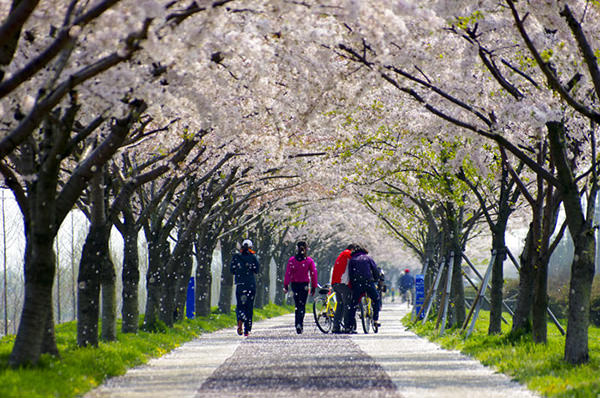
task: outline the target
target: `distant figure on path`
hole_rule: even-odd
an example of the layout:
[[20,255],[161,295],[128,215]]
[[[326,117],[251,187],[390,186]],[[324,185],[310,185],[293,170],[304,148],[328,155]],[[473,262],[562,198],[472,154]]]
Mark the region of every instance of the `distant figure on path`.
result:
[[349,285],[348,262],[350,260],[352,251],[357,247],[355,244],[350,244],[345,250],[340,253],[335,261],[332,271],[331,281],[331,285],[336,296],[337,304],[333,322],[332,333],[336,334],[341,333],[341,323],[343,319],[345,319],[351,303],[352,293],[351,289]]
[[238,324],[237,333],[240,335],[248,336],[252,328],[253,311],[254,301],[256,293],[256,282],[255,275],[258,274],[260,266],[254,251],[252,249],[253,245],[251,240],[247,239],[242,242],[240,253],[234,254],[230,266],[230,272],[235,276],[236,292],[236,313]]
[[312,258],[307,256],[308,247],[306,241],[299,241],[297,244],[297,252],[295,256],[290,257],[287,264],[284,279],[284,292],[287,293],[290,283],[295,305],[295,325],[297,333],[301,334],[303,330],[303,322],[305,314],[306,304],[308,294],[314,295],[317,287],[317,273],[315,264]]
[[[371,298],[373,307],[373,319],[376,326],[380,326],[379,321],[379,305],[380,301],[378,292],[376,287],[376,283],[380,278],[380,272],[374,260],[368,254],[367,250],[359,246],[353,252],[348,264],[350,282],[352,293],[352,304],[346,318],[345,324],[350,324],[351,319],[355,318],[356,310],[356,306],[364,293]],[[352,331],[347,329],[346,333],[352,333]]]
[[414,303],[414,292],[415,280],[409,269],[405,269],[404,274],[400,277],[398,282],[400,293],[402,300],[407,302],[409,306]]

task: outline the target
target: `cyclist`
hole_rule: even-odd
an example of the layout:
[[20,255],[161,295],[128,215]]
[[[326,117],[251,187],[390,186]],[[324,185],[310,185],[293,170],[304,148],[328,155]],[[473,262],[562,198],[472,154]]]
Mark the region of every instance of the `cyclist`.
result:
[[346,313],[351,302],[352,292],[349,283],[348,269],[347,266],[353,250],[357,247],[355,244],[349,244],[347,248],[340,253],[335,261],[332,271],[331,281],[331,285],[336,295],[337,303],[336,309],[333,321],[332,333],[342,333],[341,328],[341,321],[346,318]]
[[414,295],[413,291],[414,289],[415,281],[414,277],[410,273],[410,269],[407,268],[399,279],[398,282],[399,287],[402,300],[407,302],[409,306],[413,303]]
[[[352,293],[351,305],[344,323],[348,325],[355,316],[356,312],[356,306],[364,293],[371,298],[373,305],[373,318],[375,327],[379,327],[379,295],[374,281],[380,280],[380,272],[374,260],[368,255],[368,251],[359,246],[353,250],[350,259],[348,263],[349,277]],[[346,332],[352,333],[352,331],[346,329]]]
[[255,276],[259,271],[259,263],[252,249],[253,245],[251,240],[247,239],[242,242],[241,252],[234,255],[230,264],[230,271],[235,276],[236,292],[236,313],[238,325],[237,334],[248,336],[252,328],[253,308],[256,291],[256,281]]
[[297,254],[291,257],[288,261],[284,278],[284,291],[286,294],[291,283],[295,305],[295,325],[297,333],[301,334],[303,330],[303,324],[308,294],[314,295],[317,285],[317,273],[315,264],[312,258],[307,256],[308,245],[304,240],[297,243]]

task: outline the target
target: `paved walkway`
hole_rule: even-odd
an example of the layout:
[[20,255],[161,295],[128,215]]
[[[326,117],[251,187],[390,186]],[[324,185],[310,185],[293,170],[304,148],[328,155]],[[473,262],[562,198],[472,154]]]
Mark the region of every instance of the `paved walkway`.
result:
[[293,326],[293,314],[255,323],[251,337],[238,337],[233,328],[204,335],[143,366],[132,369],[123,376],[111,379],[101,386],[87,394],[86,398],[188,397],[193,398],[222,397],[286,397],[305,396],[384,397],[425,398],[430,397],[523,398],[536,396],[508,378],[457,352],[444,350],[406,330],[399,320],[408,311],[407,307],[399,304],[385,304],[381,316],[382,326],[378,334],[326,335],[319,332],[314,325],[312,314],[307,313],[304,334],[297,335]]

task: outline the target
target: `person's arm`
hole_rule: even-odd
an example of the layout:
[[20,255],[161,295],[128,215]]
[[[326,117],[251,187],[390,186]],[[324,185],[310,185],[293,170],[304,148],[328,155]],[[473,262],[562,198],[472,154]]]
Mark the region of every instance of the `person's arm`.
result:
[[230,263],[230,271],[234,276],[237,267],[236,265],[238,261],[237,260],[237,254],[234,254]]
[[256,275],[257,274],[260,272],[260,265],[256,256],[254,256],[254,260],[255,266],[253,271]]
[[291,257],[288,261],[286,267],[286,269],[284,277],[284,284],[283,282],[284,288],[284,292],[288,293],[287,292],[291,277],[292,261],[293,257]]
[[313,259],[311,257],[310,259],[310,263],[309,270],[312,289],[309,293],[312,295],[314,295],[316,291],[317,285],[317,274],[316,265]]

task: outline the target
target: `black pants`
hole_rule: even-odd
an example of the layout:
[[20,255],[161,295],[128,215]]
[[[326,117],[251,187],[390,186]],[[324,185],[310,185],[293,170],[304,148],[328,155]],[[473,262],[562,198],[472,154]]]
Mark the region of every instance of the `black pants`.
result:
[[253,308],[256,291],[256,288],[252,286],[247,286],[239,284],[240,285],[236,285],[236,310],[237,320],[243,322],[244,326],[244,332],[250,332],[252,327],[253,312]]
[[[341,283],[337,283],[333,285],[333,290],[336,295],[337,304],[333,322],[333,331],[340,331],[340,326],[342,321],[346,321],[348,311],[351,304],[352,292],[349,286],[345,284]],[[351,325],[348,325],[347,329],[349,329]]]
[[379,316],[379,296],[374,282],[361,282],[357,283],[352,283],[352,301],[353,305],[348,312],[346,320],[350,324],[350,319],[354,319],[356,312],[356,307],[362,295],[365,294],[371,298],[373,307],[373,319],[378,322]]
[[308,295],[308,282],[292,282],[291,287],[295,304],[295,324],[296,328],[300,327],[301,329],[303,326],[303,322],[305,314],[306,304],[307,299]]

